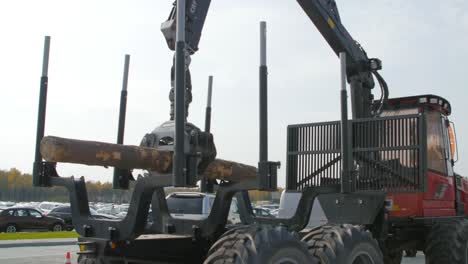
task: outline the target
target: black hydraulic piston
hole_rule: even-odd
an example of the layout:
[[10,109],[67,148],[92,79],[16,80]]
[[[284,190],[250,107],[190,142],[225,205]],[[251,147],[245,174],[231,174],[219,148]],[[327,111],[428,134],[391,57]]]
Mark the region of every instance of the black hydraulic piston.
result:
[[[205,115],[205,132],[210,133],[211,127],[211,118],[212,106],[211,108],[212,102],[212,96],[213,80],[213,76],[209,76],[208,86],[207,103]],[[214,189],[214,180],[202,179],[201,182],[201,192],[209,193],[213,193]]]
[[213,76],[209,76],[209,83],[208,88],[207,103],[205,117],[205,132],[206,132],[210,133],[211,127],[211,122],[212,102],[212,96],[213,80]]
[[185,12],[186,0],[177,0],[177,20],[176,41],[175,64],[175,128],[174,145],[173,168],[173,172],[174,176],[173,181],[174,186],[184,187],[187,185],[186,168],[186,159],[184,151],[185,147],[185,125],[186,121],[185,108],[185,49]]

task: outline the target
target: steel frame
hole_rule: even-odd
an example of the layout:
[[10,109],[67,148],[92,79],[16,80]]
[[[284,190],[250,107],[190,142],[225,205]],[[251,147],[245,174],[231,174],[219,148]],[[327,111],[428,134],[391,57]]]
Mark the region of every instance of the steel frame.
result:
[[136,182],[127,215],[122,221],[110,220],[97,220],[92,218],[90,214],[87,192],[84,177],[77,178],[71,177],[59,177],[55,170],[55,163],[43,162],[44,173],[52,173],[40,175],[43,179],[47,179],[51,186],[58,186],[65,187],[69,192],[73,220],[77,232],[82,236],[103,239],[113,241],[125,241],[134,239],[143,234],[149,210],[151,204],[154,222],[149,231],[156,234],[171,234],[191,236],[195,238],[212,239],[222,234],[226,228],[226,223],[232,199],[235,195],[238,201],[239,210],[243,224],[249,224],[284,225],[295,231],[300,231],[307,225],[314,200],[318,195],[335,193],[339,190],[334,187],[328,187],[308,188],[303,190],[303,194],[298,206],[298,209],[293,217],[288,219],[277,219],[254,216],[247,190],[258,190],[258,184],[256,180],[233,183],[226,182],[220,184],[209,217],[204,220],[195,220],[177,219],[170,216],[163,187],[172,186],[173,175],[151,175],[139,178]]

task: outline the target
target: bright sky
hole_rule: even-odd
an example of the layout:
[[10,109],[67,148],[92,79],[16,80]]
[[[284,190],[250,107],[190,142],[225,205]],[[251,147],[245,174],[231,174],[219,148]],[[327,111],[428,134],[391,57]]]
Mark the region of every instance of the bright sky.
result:
[[[2,123],[0,141],[0,168],[7,169],[14,167],[29,173],[33,164],[39,84],[42,63],[43,37],[48,34],[52,37],[49,76],[49,93],[46,134],[79,139],[115,142],[124,58],[124,54],[131,54],[127,122],[125,143],[138,145],[142,137],[169,118],[170,68],[173,54],[167,47],[159,27],[168,16],[173,0],[148,1],[100,0],[16,0],[12,1],[0,1],[0,50],[2,54],[0,62],[0,119]],[[268,21],[268,45],[270,126],[270,159],[285,162],[286,152],[286,128],[288,124],[339,119],[339,61],[295,0],[239,0],[235,1],[213,0],[200,44],[200,51],[192,57],[192,72],[194,100],[190,109],[190,121],[203,128],[208,75],[214,75],[213,117],[212,124],[219,157],[255,165],[258,159],[258,76],[259,54],[258,21]],[[463,108],[468,98],[466,78],[468,57],[468,2],[461,0],[438,1],[372,0],[348,1],[337,1],[343,22],[353,37],[361,43],[371,57],[381,58],[384,66],[382,73],[389,85],[391,97],[432,93],[441,95],[451,101],[454,113],[451,118],[456,123],[461,157],[457,165],[457,172],[468,176],[468,140],[462,136],[468,132],[467,112]],[[111,181],[111,169],[69,165],[59,165],[59,172],[62,176],[83,175],[92,180]],[[280,173],[280,183],[284,184],[284,165]]]

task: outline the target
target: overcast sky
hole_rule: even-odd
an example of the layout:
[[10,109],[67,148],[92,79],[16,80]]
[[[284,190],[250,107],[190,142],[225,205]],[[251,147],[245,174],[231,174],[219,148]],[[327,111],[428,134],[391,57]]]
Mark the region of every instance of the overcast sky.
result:
[[[172,5],[172,0],[135,1],[113,0],[16,0],[0,2],[0,92],[0,168],[7,169],[15,167],[25,172],[31,172],[34,155],[38,95],[44,35],[52,36],[49,75],[49,92],[46,134],[79,139],[115,142],[124,55],[131,54],[127,122],[125,140],[127,144],[139,144],[142,137],[169,118],[170,68],[173,54],[167,47],[159,28],[168,15]],[[200,50],[192,58],[193,102],[190,108],[190,121],[203,128],[208,75],[214,75],[213,115],[212,126],[219,157],[255,165],[258,159],[258,108],[259,20],[268,21],[268,46],[270,126],[270,159],[285,162],[286,152],[286,128],[288,124],[339,119],[339,61],[295,0],[213,0],[200,44]],[[381,72],[388,83],[392,97],[432,93],[441,95],[450,101],[454,112],[451,118],[457,125],[460,154],[457,170],[460,174],[468,175],[468,139],[463,137],[468,131],[467,110],[468,38],[468,2],[461,0],[436,1],[374,0],[343,1],[337,1],[343,22],[353,37],[361,43],[371,57],[379,57],[383,62],[384,68]],[[59,172],[62,176],[83,175],[92,180],[111,181],[111,169],[59,164]],[[283,166],[280,178],[283,185],[285,171]]]

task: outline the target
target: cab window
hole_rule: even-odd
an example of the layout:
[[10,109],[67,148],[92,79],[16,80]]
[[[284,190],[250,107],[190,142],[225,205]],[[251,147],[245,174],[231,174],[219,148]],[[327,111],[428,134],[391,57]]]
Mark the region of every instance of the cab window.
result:
[[445,148],[444,135],[444,129],[441,114],[435,111],[433,112],[427,112],[426,116],[427,124],[427,147],[428,169],[429,169],[447,176],[447,166],[446,159],[447,157]]

